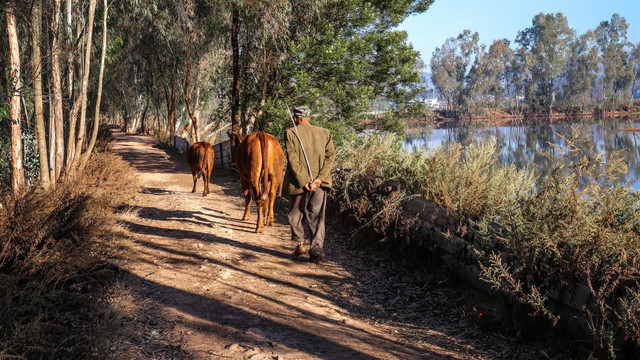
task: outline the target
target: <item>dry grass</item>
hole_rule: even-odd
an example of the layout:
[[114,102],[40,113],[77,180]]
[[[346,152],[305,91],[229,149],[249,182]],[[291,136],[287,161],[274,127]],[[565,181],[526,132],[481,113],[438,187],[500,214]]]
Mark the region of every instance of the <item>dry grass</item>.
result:
[[[0,309],[0,358],[105,358],[113,344],[109,334],[128,312],[120,308],[114,298],[127,298],[122,293],[118,295],[104,285],[111,283],[117,270],[109,261],[120,245],[116,211],[136,191],[134,170],[118,156],[108,153],[96,152],[80,175],[57,184],[56,190],[44,191],[32,190],[20,199],[14,200],[5,193],[1,199],[0,214],[0,301],[3,305]],[[108,147],[102,143],[99,149]]]
[[596,151],[592,143],[581,138],[581,130],[575,127],[570,136],[564,138],[564,147],[554,145],[554,151],[538,153],[550,160],[552,174],[539,180],[528,170],[519,171],[512,166],[504,166],[496,162],[495,144],[491,142],[446,150],[441,148],[427,153],[402,151],[396,139],[375,135],[360,139],[341,148],[338,154],[337,167],[350,170],[337,172],[334,195],[343,219],[354,219],[359,225],[381,212],[393,215],[387,222],[369,222],[368,241],[373,245],[402,233],[396,203],[387,195],[387,204],[381,201],[380,190],[372,191],[369,179],[394,179],[405,192],[422,196],[445,209],[471,226],[456,228],[456,234],[465,240],[466,250],[479,254],[481,270],[480,279],[532,308],[533,314],[552,323],[568,317],[562,313],[561,298],[570,299],[583,285],[588,287],[589,295],[584,306],[576,310],[575,318],[587,324],[593,340],[593,351],[601,357],[613,357],[640,353],[640,205],[640,192],[616,184],[616,180],[627,170],[627,164],[615,153],[606,154]]

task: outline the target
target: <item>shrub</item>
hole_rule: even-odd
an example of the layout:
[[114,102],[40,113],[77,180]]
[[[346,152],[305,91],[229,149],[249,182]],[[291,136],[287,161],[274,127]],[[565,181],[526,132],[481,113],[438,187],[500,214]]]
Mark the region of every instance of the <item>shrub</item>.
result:
[[448,149],[441,147],[431,151],[411,151],[401,148],[401,143],[395,136],[375,133],[370,136],[364,136],[348,142],[338,152],[336,167],[350,170],[350,177],[344,181],[346,187],[359,185],[361,176],[375,176],[398,182],[407,193],[416,194],[434,202],[479,225],[495,220],[500,214],[518,205],[520,199],[532,196],[535,186],[535,178],[531,170],[518,170],[513,166],[503,166],[496,161],[496,142],[488,142],[463,149],[459,146]]
[[[118,156],[107,153],[94,153],[81,175],[57,184],[56,189],[44,192],[33,189],[20,199],[14,200],[5,192],[0,199],[0,303],[0,357],[37,358],[74,358],[85,357],[95,352],[96,333],[103,324],[105,310],[88,291],[113,276],[113,271],[105,261],[114,246],[115,209],[135,192],[135,173],[129,165]],[[71,326],[79,323],[85,324],[81,327]]]
[[615,357],[615,335],[620,334],[636,343],[640,341],[638,327],[632,323],[640,315],[637,297],[640,266],[640,193],[625,186],[615,185],[620,174],[626,171],[626,166],[622,159],[614,153],[596,153],[592,144],[580,139],[580,129],[574,128],[562,147],[554,145],[556,155],[544,153],[555,164],[550,175],[541,181],[536,196],[524,199],[520,204],[501,216],[497,238],[510,250],[505,254],[494,254],[483,268],[482,277],[496,287],[514,295],[555,322],[560,318],[559,309],[553,304],[565,295],[571,297],[581,283],[587,283],[591,299],[580,309],[600,348],[608,351],[609,356]]
[[[549,151],[541,151],[551,165],[550,175],[539,179],[532,170],[522,170],[496,163],[496,144],[490,141],[466,147],[439,148],[428,152],[403,150],[396,137],[379,134],[360,137],[344,145],[338,152],[336,194],[342,212],[351,212],[356,220],[379,212],[381,201],[370,193],[371,183],[380,184],[385,180],[396,180],[407,194],[416,194],[446,208],[453,219],[471,227],[458,227],[458,236],[467,240],[467,247],[480,257],[481,279],[531,307],[534,315],[542,315],[555,324],[563,314],[560,302],[573,302],[575,294],[584,283],[588,291],[586,303],[575,311],[592,332],[598,349],[615,358],[622,337],[632,344],[640,344],[640,216],[640,193],[625,186],[615,185],[627,166],[617,153],[597,153],[590,141],[581,138],[582,128],[574,127],[561,144],[552,144]],[[385,204],[388,213],[397,215],[401,200]],[[393,220],[389,229],[398,229],[398,220]],[[405,194],[395,200],[409,198]]]
[[376,133],[366,136],[362,136],[347,142],[337,151],[335,190],[332,195],[337,203],[342,220],[351,220],[360,226],[356,230],[369,239],[369,246],[386,242],[387,248],[382,250],[401,250],[405,255],[415,259],[417,254],[427,255],[424,249],[408,249],[408,247],[430,245],[418,243],[412,245],[411,232],[416,220],[403,211],[403,203],[415,196],[421,196],[446,208],[452,225],[457,228],[460,235],[465,236],[469,224],[486,233],[490,223],[499,217],[500,213],[516,205],[519,198],[533,194],[534,180],[532,172],[503,166],[494,160],[496,148],[495,142],[472,146],[466,149],[458,147],[448,150],[441,148],[431,151],[410,151],[402,149],[400,141],[393,135]]
[[[32,186],[38,181],[39,173],[39,156],[37,148],[37,140],[33,131],[23,129],[22,135],[23,155],[23,166],[25,173],[25,178],[28,186]],[[9,129],[4,122],[0,120],[0,186],[10,187],[11,183],[11,152],[10,148],[11,144]]]

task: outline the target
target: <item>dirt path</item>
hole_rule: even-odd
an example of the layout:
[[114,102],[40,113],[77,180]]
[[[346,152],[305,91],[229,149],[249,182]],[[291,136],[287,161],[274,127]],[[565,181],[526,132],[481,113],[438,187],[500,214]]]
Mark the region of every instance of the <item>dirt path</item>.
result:
[[234,172],[215,169],[212,175],[211,194],[203,199],[201,179],[195,194],[190,193],[192,182],[186,163],[180,156],[171,156],[156,146],[152,137],[128,135],[116,131],[114,149],[138,169],[141,192],[133,199],[123,221],[130,231],[131,245],[120,265],[123,269],[122,284],[134,291],[139,313],[126,324],[134,336],[124,349],[130,358],[152,359],[451,359],[540,358],[540,353],[532,347],[508,340],[505,334],[480,332],[456,292],[435,282],[425,282],[391,264],[347,248],[338,234],[329,232],[325,251],[329,261],[321,265],[312,264],[305,258],[297,260],[291,258],[293,247],[282,204],[276,214],[276,225],[259,234],[254,233],[255,221],[240,221],[244,205],[240,185]]

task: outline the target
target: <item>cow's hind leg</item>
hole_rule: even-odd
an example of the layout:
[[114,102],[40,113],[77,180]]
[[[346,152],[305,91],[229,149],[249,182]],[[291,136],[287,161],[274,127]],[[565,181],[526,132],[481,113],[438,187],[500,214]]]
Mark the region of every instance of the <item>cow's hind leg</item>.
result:
[[272,226],[274,222],[274,205],[276,200],[278,196],[278,192],[282,183],[283,173],[284,169],[276,167],[275,171],[270,175],[270,179],[269,186],[270,187],[269,194],[269,213],[267,218],[267,222],[268,226]]
[[256,187],[254,189],[253,193],[256,199],[256,204],[258,207],[258,220],[256,226],[256,232],[260,233],[264,230],[265,216],[264,218],[265,209],[267,206],[268,202],[266,189],[262,189],[260,192],[260,183],[255,183]]
[[249,220],[250,218],[250,205],[251,201],[250,184],[248,181],[242,180],[243,196],[244,194],[245,202],[245,209],[244,214],[242,220]]
[[259,194],[258,195],[256,191],[256,198],[258,218],[257,221],[256,233],[262,233],[265,222],[265,209],[267,206],[267,199],[265,199],[264,192],[262,193],[264,194]]
[[206,168],[202,173],[203,173],[204,189],[203,193],[203,197],[207,196],[209,193],[209,185],[210,173],[209,173]]
[[269,188],[268,199],[267,207],[266,226],[273,226],[274,220],[274,204],[276,199],[278,187],[275,181],[271,180],[269,184]]
[[193,171],[192,169],[193,184],[193,188],[191,192],[194,193],[196,192],[197,176],[197,171]]

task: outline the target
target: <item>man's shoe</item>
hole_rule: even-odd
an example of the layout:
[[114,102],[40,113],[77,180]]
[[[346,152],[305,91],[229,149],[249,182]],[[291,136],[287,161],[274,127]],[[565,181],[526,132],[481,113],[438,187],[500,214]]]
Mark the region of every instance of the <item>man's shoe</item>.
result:
[[316,246],[309,250],[310,260],[312,262],[318,264],[326,261],[325,260],[323,250]]
[[293,253],[293,256],[299,256],[305,254],[309,252],[310,246],[309,244],[303,241],[299,241],[296,243],[296,247]]

